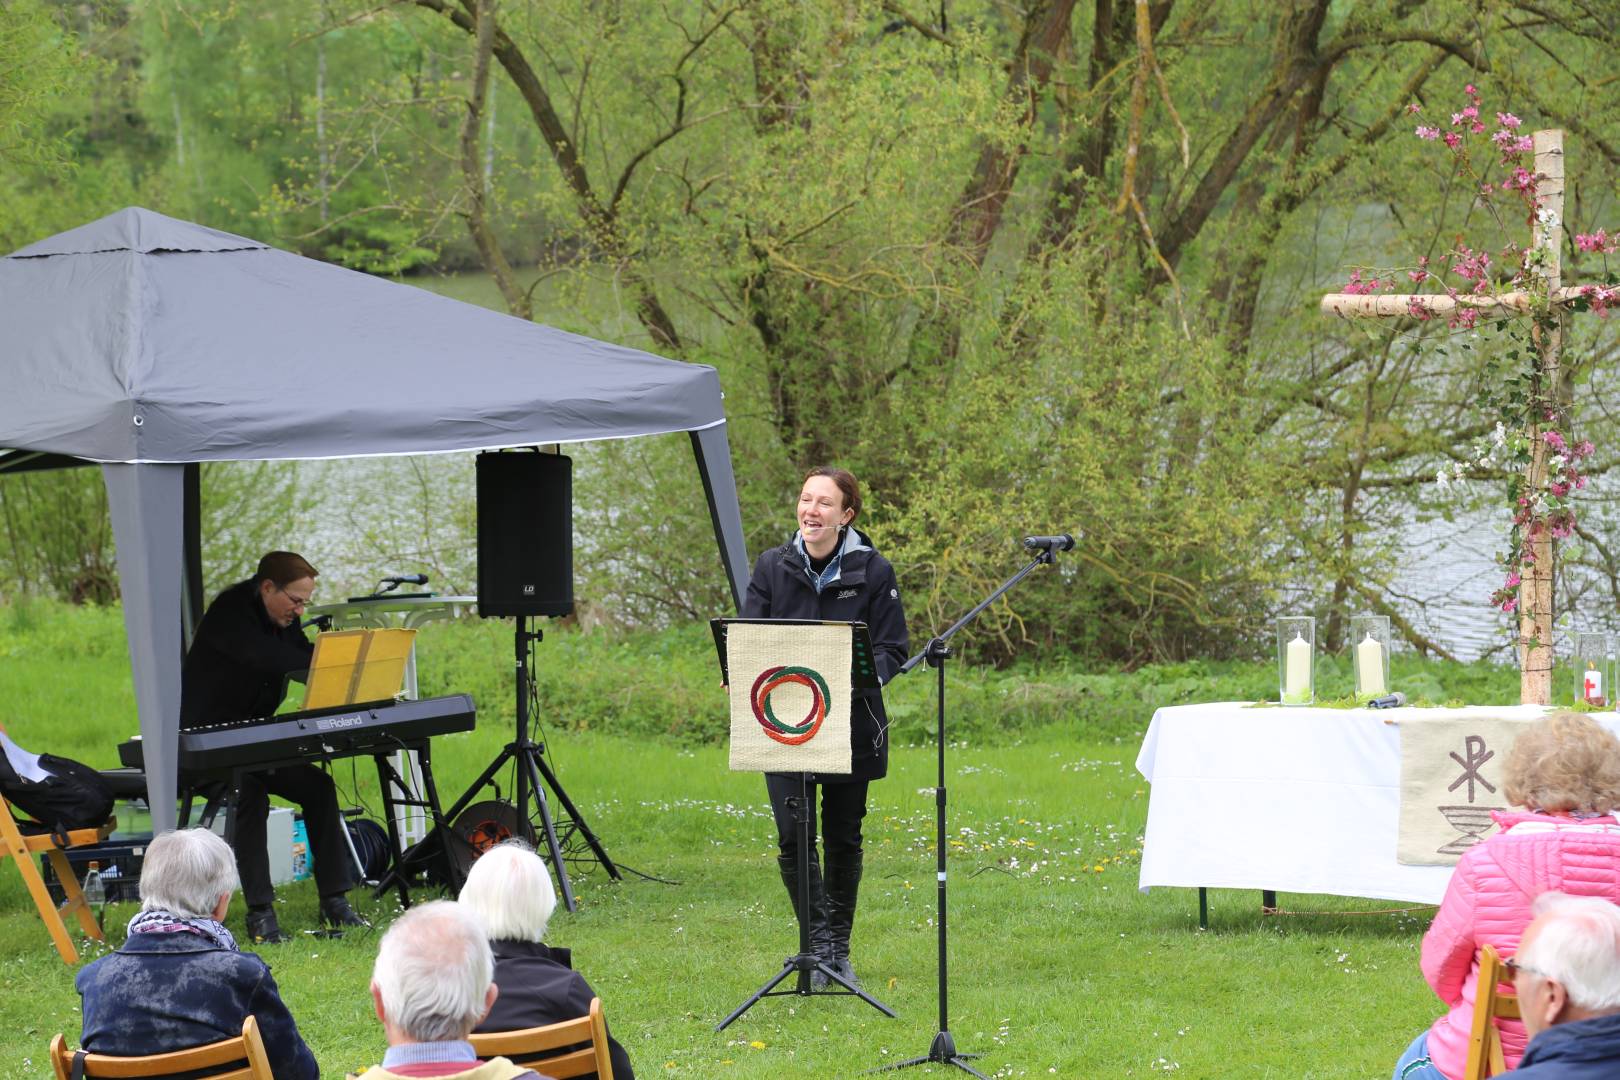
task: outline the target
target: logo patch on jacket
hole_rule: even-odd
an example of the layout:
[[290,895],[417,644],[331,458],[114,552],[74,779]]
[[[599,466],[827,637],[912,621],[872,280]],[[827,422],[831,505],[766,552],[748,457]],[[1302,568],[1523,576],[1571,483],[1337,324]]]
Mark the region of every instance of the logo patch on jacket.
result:
[[852,598],[859,594],[859,588],[845,588],[838,592],[836,598],[840,600]]

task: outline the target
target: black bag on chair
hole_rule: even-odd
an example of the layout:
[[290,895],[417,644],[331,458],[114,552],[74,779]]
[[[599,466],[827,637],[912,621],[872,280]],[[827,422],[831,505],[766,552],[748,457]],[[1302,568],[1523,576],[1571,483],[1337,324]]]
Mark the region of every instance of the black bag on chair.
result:
[[38,754],[38,765],[47,775],[39,782],[19,776],[5,752],[0,754],[0,795],[43,827],[40,831],[52,832],[95,827],[106,822],[113,808],[114,793],[98,771],[80,762],[50,754]]

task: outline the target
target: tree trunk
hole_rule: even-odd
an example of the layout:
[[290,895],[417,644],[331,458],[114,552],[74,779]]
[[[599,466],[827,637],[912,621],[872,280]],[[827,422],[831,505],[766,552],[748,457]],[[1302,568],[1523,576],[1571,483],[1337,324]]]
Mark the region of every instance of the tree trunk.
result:
[[325,119],[325,91],[327,71],[327,61],[323,35],[316,38],[317,58],[315,94],[316,120],[316,136],[318,156],[317,186],[319,195],[319,220],[324,227],[329,220],[330,154],[326,136]]
[[489,83],[490,66],[494,43],[494,0],[477,0],[473,66],[470,89],[459,137],[465,207],[463,216],[485,267],[495,280],[510,313],[525,320],[533,319],[529,295],[517,283],[510,265],[488,220],[487,186],[481,169],[479,134]]

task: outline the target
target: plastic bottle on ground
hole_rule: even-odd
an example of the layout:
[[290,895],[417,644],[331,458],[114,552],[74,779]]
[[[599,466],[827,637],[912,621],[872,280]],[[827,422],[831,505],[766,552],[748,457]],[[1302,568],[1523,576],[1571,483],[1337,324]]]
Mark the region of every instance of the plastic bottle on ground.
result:
[[99,862],[91,862],[83,882],[82,888],[85,900],[91,906],[98,907],[103,906],[107,897]]

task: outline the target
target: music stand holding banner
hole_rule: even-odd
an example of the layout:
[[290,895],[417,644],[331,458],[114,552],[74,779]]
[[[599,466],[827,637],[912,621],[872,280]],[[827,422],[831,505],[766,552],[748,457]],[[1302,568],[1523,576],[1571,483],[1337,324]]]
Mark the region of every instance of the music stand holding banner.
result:
[[[730,766],[731,770],[800,774],[801,792],[787,802],[799,835],[797,845],[799,952],[786,958],[780,971],[716,1026],[720,1032],[765,996],[827,994],[858,997],[892,1018],[896,1013],[835,970],[811,950],[808,915],[810,903],[809,853],[811,842],[808,773],[847,775],[852,771],[850,715],[854,689],[879,687],[868,629],[864,623],[805,620],[717,619],[711,621],[723,678],[728,687],[731,713]],[[811,974],[818,971],[829,981],[826,990],[812,989]],[[794,989],[777,991],[777,986],[796,973]]]

